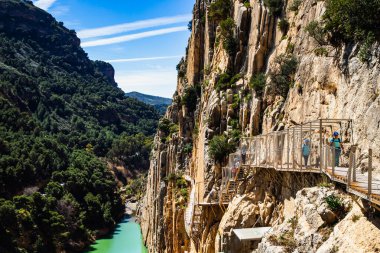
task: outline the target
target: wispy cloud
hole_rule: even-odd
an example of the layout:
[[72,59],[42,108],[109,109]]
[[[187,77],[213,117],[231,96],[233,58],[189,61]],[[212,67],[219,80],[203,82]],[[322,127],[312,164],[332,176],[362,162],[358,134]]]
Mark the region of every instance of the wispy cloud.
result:
[[81,30],[77,32],[78,36],[82,39],[89,38],[93,38],[103,36],[119,34],[125,32],[141,29],[156,27],[164,25],[174,24],[184,22],[191,20],[192,16],[190,15],[177,15],[179,16],[164,17],[152,19],[142,20],[129,23],[125,23],[111,26],[101,27],[98,28]]
[[162,35],[177,32],[183,31],[187,30],[187,26],[176,26],[178,27],[167,28],[161,29],[145,32],[138,33],[121,36],[109,38],[90,41],[83,42],[81,45],[83,47],[90,47],[106,45],[119,43],[129,41],[150,37]]
[[169,56],[153,57],[135,58],[116,59],[110,60],[105,60],[106,62],[113,63],[131,62],[149,61],[160,60],[173,59],[177,59],[182,57],[182,55],[178,55],[174,56]]
[[48,11],[54,16],[57,17],[57,16],[61,16],[66,14],[69,13],[70,9],[69,6],[63,5],[59,5],[55,6]]
[[57,0],[36,0],[38,1],[34,1],[34,5],[44,10],[48,10]]

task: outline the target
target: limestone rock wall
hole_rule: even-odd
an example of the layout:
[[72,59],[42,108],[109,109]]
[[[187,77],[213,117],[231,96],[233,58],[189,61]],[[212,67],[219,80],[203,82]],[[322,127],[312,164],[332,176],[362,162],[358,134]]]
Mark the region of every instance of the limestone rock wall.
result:
[[[281,226],[295,210],[299,210],[298,220],[310,218],[302,212],[316,212],[308,205],[318,205],[322,195],[327,193],[321,188],[310,190],[317,202],[299,204],[295,199],[303,199],[302,188],[316,186],[323,179],[317,175],[300,175],[296,173],[280,173],[269,170],[253,171],[249,178],[239,185],[238,194],[226,209],[201,207],[203,227],[200,238],[190,238],[184,227],[184,212],[192,184],[196,187],[198,198],[204,199],[209,191],[218,193],[221,183],[221,169],[223,164],[217,163],[209,154],[209,143],[215,135],[226,135],[232,143],[237,133],[241,136],[251,136],[283,128],[287,126],[321,118],[349,118],[354,120],[354,141],[362,151],[373,147],[375,176],[379,174],[380,162],[380,61],[380,48],[378,44],[373,45],[371,62],[363,63],[358,58],[358,45],[352,44],[339,46],[325,45],[326,54],[318,56],[314,52],[319,45],[305,30],[305,26],[313,20],[320,20],[325,9],[323,0],[302,0],[297,12],[288,10],[292,0],[285,1],[281,17],[272,16],[263,1],[251,0],[248,6],[247,1],[231,0],[231,10],[229,14],[236,26],[233,32],[235,49],[232,53],[225,49],[220,22],[209,18],[209,7],[212,1],[206,0],[196,0],[193,11],[193,27],[185,57],[178,66],[178,81],[172,104],[164,117],[167,121],[159,127],[154,143],[146,193],[139,210],[144,239],[150,252],[245,252],[257,247],[263,252],[284,252],[284,247],[265,241],[260,245],[237,245],[231,233],[231,229],[264,225],[279,226],[278,231],[282,231]],[[285,55],[292,56],[298,61],[293,81],[287,92],[279,92],[279,88],[272,85],[268,77],[264,91],[258,92],[249,85],[251,77],[261,73],[270,74],[278,69],[278,58]],[[343,240],[338,231],[348,231],[351,226],[358,225],[348,222],[346,217],[324,238],[311,239],[305,235],[297,241],[301,247],[298,252],[322,250],[327,253],[332,241],[339,242]],[[278,24],[281,19],[286,19],[289,23],[288,31],[281,31]],[[322,223],[311,226],[308,232],[320,229]],[[358,243],[364,250],[374,245],[363,246],[359,235]],[[226,75],[230,76],[227,83],[221,82]],[[186,102],[196,94],[193,104]],[[313,239],[319,246],[310,246]],[[182,179],[188,180],[186,187]]]

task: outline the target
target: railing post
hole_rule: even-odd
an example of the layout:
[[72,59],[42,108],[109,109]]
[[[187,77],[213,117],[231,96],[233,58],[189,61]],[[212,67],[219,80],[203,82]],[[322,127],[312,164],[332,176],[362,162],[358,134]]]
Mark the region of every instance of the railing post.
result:
[[349,166],[347,176],[347,190],[351,189],[350,188],[351,181],[352,165],[352,153],[350,150],[349,159]]
[[324,159],[324,169],[326,173],[327,171],[328,164],[329,160],[329,156],[328,158],[329,153],[328,146],[325,146],[324,151],[325,151],[324,154],[325,158]]
[[352,147],[353,151],[353,159],[352,174],[352,181],[355,182],[356,182],[356,146],[354,146]]
[[332,160],[331,158],[332,164],[332,179],[334,179],[335,175],[335,170],[336,162],[335,164],[336,156],[336,149],[333,145],[333,147],[331,147],[332,153]]
[[289,171],[290,163],[290,144],[289,140],[290,136],[289,129],[287,129],[287,167]]
[[309,142],[310,152],[308,160],[308,164],[310,169],[313,169],[312,165],[311,167],[312,163],[312,156],[313,152],[312,139],[313,136],[312,131],[312,123],[310,122],[309,128],[310,138]]
[[320,159],[319,164],[320,162],[320,171],[322,174],[322,165],[323,153],[323,149],[322,144],[323,146],[322,133],[322,119],[320,119],[319,126],[319,131],[320,135],[319,139],[320,143],[319,145],[320,153],[319,157]]
[[267,142],[268,138],[266,134],[264,138],[265,138],[264,144],[265,148],[265,163],[267,166],[268,160],[268,155]]
[[303,138],[303,127],[301,123],[300,141],[301,146],[300,151],[300,167],[301,165],[300,169],[302,170],[303,166],[303,158],[302,160],[303,156],[302,152]]
[[295,127],[293,127],[293,131],[292,142],[292,165],[294,171],[295,169]]
[[372,149],[369,149],[368,154],[369,158],[368,156],[368,195],[369,199],[371,198],[372,190]]

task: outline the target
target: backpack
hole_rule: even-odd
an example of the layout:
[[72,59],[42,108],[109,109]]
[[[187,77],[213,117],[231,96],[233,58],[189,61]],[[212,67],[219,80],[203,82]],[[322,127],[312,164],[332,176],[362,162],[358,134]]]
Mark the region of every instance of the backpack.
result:
[[303,144],[302,148],[302,152],[303,156],[309,156],[310,152],[310,147],[308,145],[304,144]]
[[334,137],[331,141],[331,144],[332,142],[335,148],[340,148],[341,139],[339,138],[335,139]]

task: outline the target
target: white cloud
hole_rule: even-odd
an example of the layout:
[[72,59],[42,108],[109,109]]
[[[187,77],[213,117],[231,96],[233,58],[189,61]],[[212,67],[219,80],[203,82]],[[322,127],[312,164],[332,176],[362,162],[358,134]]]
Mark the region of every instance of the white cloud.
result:
[[105,60],[106,62],[113,63],[131,62],[149,61],[159,60],[172,59],[179,59],[183,56],[181,55],[178,55],[174,56],[169,56],[153,57],[135,58],[116,59],[110,60]]
[[176,88],[177,78],[177,73],[174,69],[173,71],[169,70],[160,71],[154,70],[145,70],[143,71],[128,72],[120,74],[116,73],[115,79],[121,89],[126,92],[135,91],[141,92],[147,94],[149,94],[166,97],[172,97]]
[[177,32],[188,30],[186,26],[176,26],[178,27],[167,28],[161,29],[145,32],[138,33],[121,36],[109,38],[90,41],[82,42],[81,46],[84,47],[90,47],[106,45],[119,43],[129,41],[150,37],[167,34]]
[[59,6],[55,6],[51,9],[49,11],[53,16],[58,17],[56,16],[61,16],[67,14],[70,10],[69,6],[63,5],[57,5]]
[[48,10],[57,0],[36,0],[38,1],[34,1],[34,5],[44,10]]
[[116,25],[90,29],[81,30],[77,32],[78,37],[82,39],[98,37],[103,36],[112,35],[135,30],[155,27],[159,26],[172,24],[190,21],[192,17],[191,15],[177,15],[179,16],[165,17],[136,21],[135,22],[120,24]]

